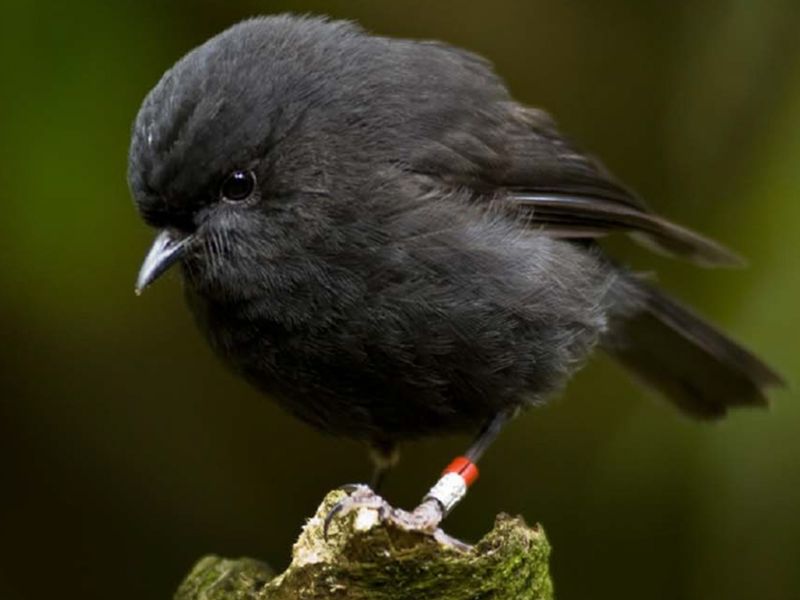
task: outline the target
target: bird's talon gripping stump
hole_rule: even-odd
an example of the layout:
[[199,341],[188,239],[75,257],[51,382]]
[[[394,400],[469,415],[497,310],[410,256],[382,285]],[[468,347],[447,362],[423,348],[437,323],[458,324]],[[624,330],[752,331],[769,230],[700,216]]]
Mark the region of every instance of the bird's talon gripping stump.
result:
[[438,481],[429,491],[418,506],[411,512],[393,507],[365,484],[346,484],[337,489],[349,494],[338,502],[328,511],[323,524],[323,537],[327,540],[332,522],[356,510],[363,509],[375,510],[378,522],[383,523],[388,521],[405,531],[416,531],[434,534],[445,543],[462,548],[470,547],[444,534],[438,527],[442,520],[466,494],[468,487],[478,478],[478,470],[476,465],[466,457],[458,457],[446,468]]
[[323,525],[323,537],[327,541],[331,525],[336,518],[341,518],[356,510],[363,509],[377,510],[377,518],[379,522],[383,522],[387,514],[393,510],[387,502],[370,488],[363,484],[345,484],[337,489],[349,494],[337,502],[329,511],[325,517]]

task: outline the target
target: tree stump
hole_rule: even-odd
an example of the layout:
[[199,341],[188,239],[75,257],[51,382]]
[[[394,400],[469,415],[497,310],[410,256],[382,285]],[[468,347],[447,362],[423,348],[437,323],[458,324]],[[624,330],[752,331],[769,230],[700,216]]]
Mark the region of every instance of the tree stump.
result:
[[344,496],[342,491],[334,491],[327,496],[313,517],[308,521],[293,548],[291,565],[277,577],[266,564],[247,558],[233,560],[212,556],[201,559],[181,585],[175,600],[321,600],[325,599],[416,600],[449,600],[481,598],[504,600],[550,600],[553,594],[548,565],[550,547],[541,528],[527,526],[522,518],[499,515],[492,530],[472,547],[461,547],[444,543],[429,533],[402,530],[394,525],[380,521],[377,509],[360,508],[333,521],[326,541],[323,536],[323,521],[333,505]]

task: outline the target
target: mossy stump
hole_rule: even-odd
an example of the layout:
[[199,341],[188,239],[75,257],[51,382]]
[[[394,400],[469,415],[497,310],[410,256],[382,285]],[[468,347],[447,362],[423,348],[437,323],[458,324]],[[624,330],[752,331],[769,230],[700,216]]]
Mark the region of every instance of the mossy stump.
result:
[[538,527],[530,528],[520,517],[498,516],[492,530],[474,546],[466,550],[442,543],[429,534],[402,530],[391,524],[379,522],[376,509],[361,508],[333,522],[326,542],[322,534],[323,519],[333,505],[344,496],[342,491],[329,494],[304,528],[293,548],[291,565],[277,577],[266,564],[250,559],[231,560],[210,556],[200,560],[179,588],[175,600],[320,600],[324,599],[417,600],[451,600],[481,598],[503,600],[535,600],[551,599],[553,595],[548,568],[549,545],[542,530]]

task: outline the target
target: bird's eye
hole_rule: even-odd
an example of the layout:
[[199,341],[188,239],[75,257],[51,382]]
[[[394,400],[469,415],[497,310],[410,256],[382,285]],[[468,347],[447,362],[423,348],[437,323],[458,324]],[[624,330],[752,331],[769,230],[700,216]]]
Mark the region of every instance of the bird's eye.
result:
[[223,183],[221,189],[222,198],[229,201],[237,202],[247,199],[252,193],[255,188],[256,181],[255,174],[251,171],[235,171],[228,176]]

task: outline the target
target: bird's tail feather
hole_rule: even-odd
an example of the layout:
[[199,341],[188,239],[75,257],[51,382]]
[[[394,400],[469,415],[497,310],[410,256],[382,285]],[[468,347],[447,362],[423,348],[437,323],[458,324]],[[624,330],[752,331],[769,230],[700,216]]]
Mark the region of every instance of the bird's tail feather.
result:
[[605,349],[623,365],[645,383],[659,391],[684,412],[698,418],[720,418],[733,406],[765,406],[768,402],[765,393],[767,388],[785,385],[783,378],[756,356],[679,302],[642,280],[624,273],[620,280],[620,297],[636,298],[635,308],[625,310],[612,329],[613,333],[604,342]]

